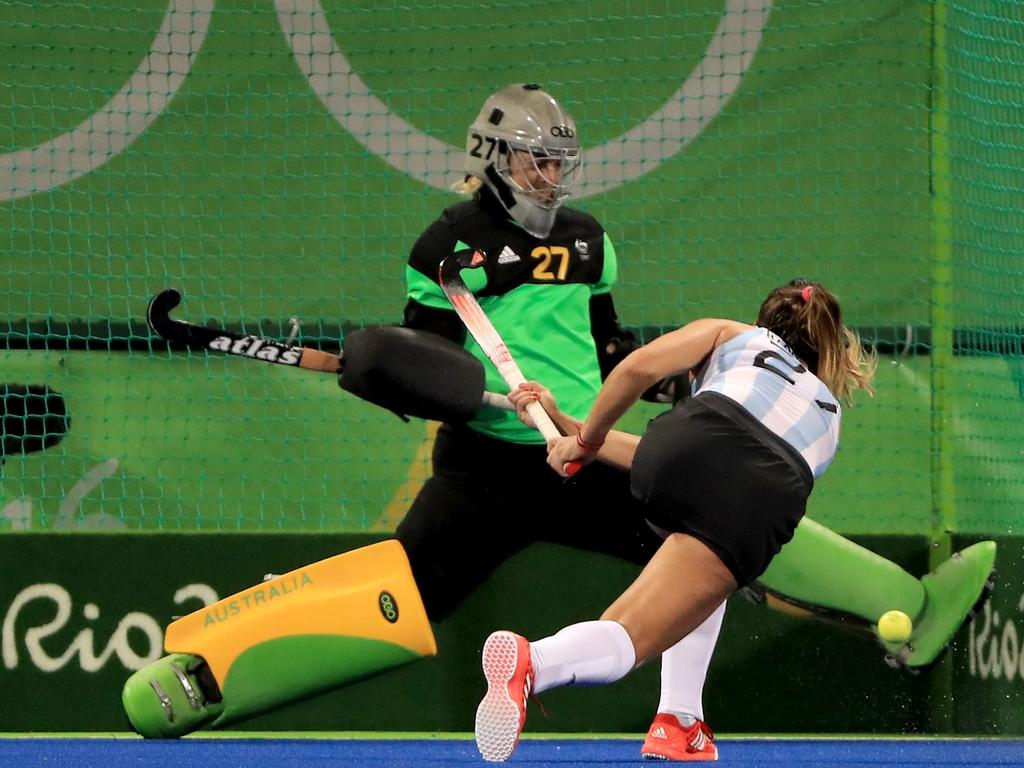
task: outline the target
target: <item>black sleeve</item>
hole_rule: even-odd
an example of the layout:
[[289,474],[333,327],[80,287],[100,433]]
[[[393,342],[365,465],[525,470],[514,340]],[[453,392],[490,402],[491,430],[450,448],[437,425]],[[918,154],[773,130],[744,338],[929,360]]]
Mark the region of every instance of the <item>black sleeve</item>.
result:
[[403,327],[430,332],[462,345],[466,342],[466,329],[454,310],[440,309],[426,306],[410,298],[407,303],[404,312]]
[[[412,279],[419,282],[420,286],[439,301],[444,298],[441,289],[437,282],[437,270],[441,260],[451,253],[458,239],[447,211],[422,233],[412,247],[407,265],[414,271]],[[454,310],[449,307],[429,306],[409,296],[405,307],[402,326],[412,329],[430,332],[462,345],[466,339],[466,330]]]
[[589,308],[592,334],[595,341],[602,378],[606,378],[613,368],[629,354],[640,346],[633,333],[621,326],[615,311],[613,300],[610,293],[592,295]]
[[[610,293],[592,296],[590,303],[591,329],[597,347],[598,359],[603,380],[607,377],[613,368],[627,356],[641,346],[634,334],[620,325],[614,307]],[[688,373],[663,379],[643,393],[642,399],[651,402],[674,403],[689,395],[689,382]]]

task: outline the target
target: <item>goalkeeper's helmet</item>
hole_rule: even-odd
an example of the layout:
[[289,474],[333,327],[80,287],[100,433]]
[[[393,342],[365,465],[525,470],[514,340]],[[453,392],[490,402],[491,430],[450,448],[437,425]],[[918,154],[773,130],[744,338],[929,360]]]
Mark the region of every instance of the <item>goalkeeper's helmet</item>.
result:
[[557,209],[570,194],[580,170],[581,154],[574,120],[556,100],[535,84],[514,84],[506,87],[489,97],[468,132],[466,163],[467,174],[477,177],[490,188],[510,215],[524,230],[537,237],[546,237],[552,229]]

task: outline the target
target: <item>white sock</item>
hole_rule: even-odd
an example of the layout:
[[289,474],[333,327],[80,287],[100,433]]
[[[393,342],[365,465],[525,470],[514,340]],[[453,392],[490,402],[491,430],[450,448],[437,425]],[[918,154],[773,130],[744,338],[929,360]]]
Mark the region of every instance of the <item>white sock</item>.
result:
[[661,696],[658,708],[658,713],[669,713],[675,715],[684,726],[691,725],[696,719],[703,720],[702,694],[708,669],[724,617],[725,607],[724,601],[707,619],[692,632],[662,654],[661,685]]
[[627,631],[616,621],[590,621],[567,626],[553,636],[531,643],[531,655],[535,675],[533,691],[538,694],[545,690],[566,685],[601,685],[614,682],[625,676],[635,666],[635,649]]

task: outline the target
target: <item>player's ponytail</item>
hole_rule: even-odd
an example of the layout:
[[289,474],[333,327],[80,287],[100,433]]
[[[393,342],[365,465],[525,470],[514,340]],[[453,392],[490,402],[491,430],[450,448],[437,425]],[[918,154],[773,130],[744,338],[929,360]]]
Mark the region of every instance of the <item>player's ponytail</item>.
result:
[[817,283],[797,279],[772,291],[761,305],[757,324],[770,330],[784,340],[798,357],[824,382],[838,399],[849,403],[855,390],[873,391],[871,384],[877,363],[875,356],[864,349],[858,337],[843,324],[839,302],[833,294]]

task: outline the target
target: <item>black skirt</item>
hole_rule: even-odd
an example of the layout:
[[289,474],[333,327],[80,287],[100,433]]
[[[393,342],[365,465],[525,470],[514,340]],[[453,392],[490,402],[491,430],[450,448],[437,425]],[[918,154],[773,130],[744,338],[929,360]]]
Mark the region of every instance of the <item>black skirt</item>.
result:
[[632,494],[646,504],[648,519],[661,529],[689,534],[705,543],[730,570],[741,588],[757,579],[786,542],[790,540],[806,509],[806,501],[813,487],[813,475],[800,454],[731,399],[717,393],[709,392],[680,402],[676,407],[652,420],[638,446],[631,472]]

